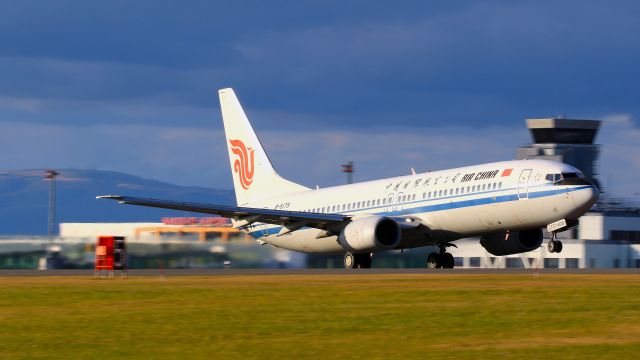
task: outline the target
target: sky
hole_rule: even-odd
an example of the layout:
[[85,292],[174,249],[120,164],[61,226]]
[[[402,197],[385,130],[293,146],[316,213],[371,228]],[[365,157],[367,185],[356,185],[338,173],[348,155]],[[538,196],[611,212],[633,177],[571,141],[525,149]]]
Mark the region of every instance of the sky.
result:
[[600,179],[611,194],[640,199],[640,20],[640,3],[633,1],[296,1],[28,1],[0,1],[0,155],[0,169],[51,168],[83,168],[113,170],[178,184],[230,189],[232,185],[217,94],[218,89],[233,86],[277,170],[285,177],[308,186],[331,186],[346,181],[339,164],[354,160],[357,180],[367,180],[429,170],[512,159],[517,148],[531,142],[523,119],[558,116],[604,120],[597,142],[602,145],[599,166]]

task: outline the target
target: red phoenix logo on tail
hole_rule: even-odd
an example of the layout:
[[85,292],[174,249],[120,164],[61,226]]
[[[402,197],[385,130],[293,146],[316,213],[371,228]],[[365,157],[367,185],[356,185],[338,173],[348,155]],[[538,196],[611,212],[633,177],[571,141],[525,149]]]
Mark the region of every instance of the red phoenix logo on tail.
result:
[[241,185],[244,189],[248,189],[253,182],[254,170],[254,150],[251,148],[247,148],[243,142],[239,140],[230,140],[231,150],[237,157],[233,164],[234,172],[238,174]]

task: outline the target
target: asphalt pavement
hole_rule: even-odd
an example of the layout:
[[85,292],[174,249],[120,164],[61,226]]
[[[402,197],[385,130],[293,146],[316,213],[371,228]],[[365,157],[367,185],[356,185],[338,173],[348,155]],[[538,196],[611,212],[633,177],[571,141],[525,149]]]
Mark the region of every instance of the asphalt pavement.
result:
[[[427,269],[421,268],[407,269],[374,268],[372,269],[244,269],[131,269],[126,272],[127,276],[218,276],[241,275],[351,275],[356,274],[365,276],[370,274],[417,275],[468,275],[472,274],[485,275],[547,274],[640,274],[640,268],[602,269],[435,269]],[[94,276],[94,271],[90,269],[74,270],[0,270],[0,276]],[[116,270],[115,275],[120,277],[120,272]]]

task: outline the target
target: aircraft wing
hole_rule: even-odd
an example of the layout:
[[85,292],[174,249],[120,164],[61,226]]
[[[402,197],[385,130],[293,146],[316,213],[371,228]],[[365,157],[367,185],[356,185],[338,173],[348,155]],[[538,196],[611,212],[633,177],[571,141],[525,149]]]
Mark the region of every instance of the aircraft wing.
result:
[[121,204],[127,204],[160,208],[218,215],[225,217],[232,218],[240,221],[240,227],[249,226],[255,222],[275,224],[285,227],[284,232],[291,232],[306,226],[321,229],[328,229],[349,220],[349,216],[338,214],[312,213],[306,212],[268,209],[198,203],[184,202],[114,195],[106,195],[104,196],[98,196],[97,199],[109,199],[114,200]]

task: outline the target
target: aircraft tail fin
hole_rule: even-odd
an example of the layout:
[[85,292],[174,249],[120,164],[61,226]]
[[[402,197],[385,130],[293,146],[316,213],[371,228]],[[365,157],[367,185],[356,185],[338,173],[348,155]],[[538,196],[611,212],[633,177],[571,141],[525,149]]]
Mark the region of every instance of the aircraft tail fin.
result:
[[310,190],[308,188],[285,179],[279,176],[273,167],[234,92],[232,88],[219,89],[219,96],[232,174],[237,205],[241,205],[289,193]]

